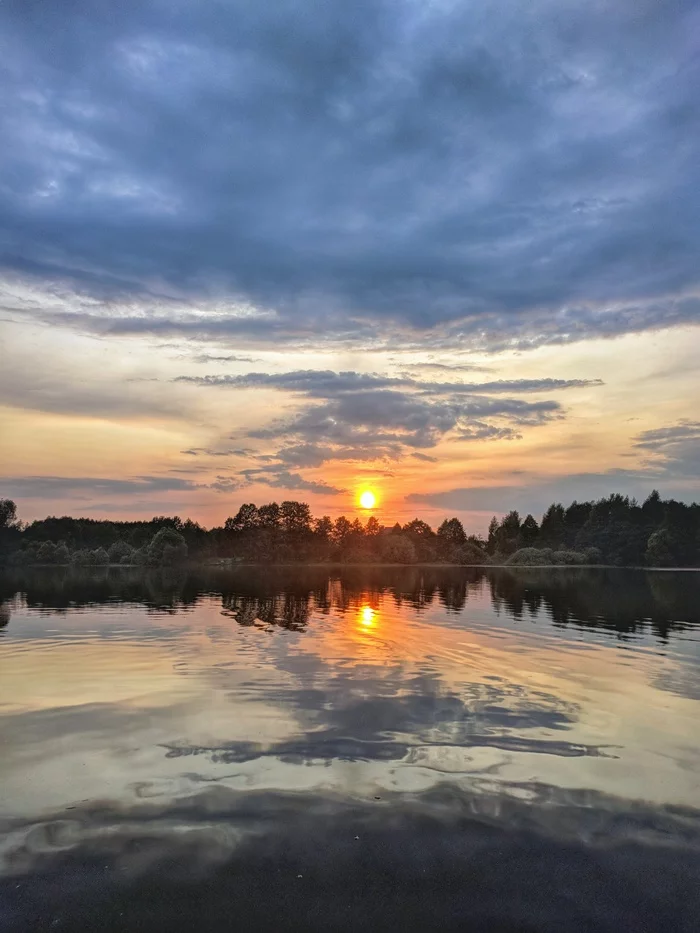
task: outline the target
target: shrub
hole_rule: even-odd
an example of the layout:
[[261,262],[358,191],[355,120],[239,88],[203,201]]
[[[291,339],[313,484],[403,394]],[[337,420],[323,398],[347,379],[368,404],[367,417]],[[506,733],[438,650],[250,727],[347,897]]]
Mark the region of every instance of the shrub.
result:
[[62,565],[66,565],[70,563],[71,557],[68,547],[63,543],[57,547],[54,553],[54,563]]
[[488,563],[489,558],[486,552],[478,545],[470,541],[468,541],[457,550],[455,557],[456,561],[463,564],[483,564]]
[[579,565],[587,563],[583,552],[568,550],[557,550],[552,552],[552,563],[566,565]]
[[179,563],[187,558],[188,550],[184,537],[171,528],[165,527],[159,530],[152,540],[148,548],[149,562],[162,565],[171,565]]
[[73,552],[71,556],[71,562],[80,566],[92,564],[93,556],[92,552],[86,549],[80,549]]
[[506,562],[509,565],[540,566],[553,563],[553,554],[550,548],[539,549],[535,548],[522,548],[511,555]]
[[603,563],[603,555],[599,548],[595,547],[590,547],[585,549],[583,553],[584,557],[585,563],[591,565]]
[[42,564],[55,563],[56,546],[53,542],[47,541],[40,545],[36,553],[36,562]]
[[406,537],[402,535],[392,534],[383,538],[380,545],[381,556],[384,561],[392,563],[414,563],[416,560],[416,550],[412,542]]
[[92,552],[92,563],[97,566],[104,566],[109,564],[109,557],[108,553],[103,547],[96,549]]
[[130,561],[133,552],[133,548],[126,541],[119,539],[112,544],[108,551],[109,562],[117,564],[124,562],[124,558],[126,558]]

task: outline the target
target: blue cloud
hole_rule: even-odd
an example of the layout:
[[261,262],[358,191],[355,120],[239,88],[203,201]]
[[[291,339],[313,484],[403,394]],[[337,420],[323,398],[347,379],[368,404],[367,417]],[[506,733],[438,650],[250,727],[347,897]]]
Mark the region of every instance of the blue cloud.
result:
[[1,178],[2,262],[8,281],[33,280],[45,290],[39,309],[7,293],[6,304],[44,319],[117,334],[141,333],[255,337],[258,342],[366,338],[382,332],[441,327],[443,344],[460,338],[494,348],[623,333],[698,321],[700,170],[699,63],[693,42],[699,28],[696,2],[680,0],[672,5],[609,0],[593,5],[543,0],[420,5],[401,0],[356,0],[352,4],[219,2],[72,3],[70,7],[6,0],[0,7]]

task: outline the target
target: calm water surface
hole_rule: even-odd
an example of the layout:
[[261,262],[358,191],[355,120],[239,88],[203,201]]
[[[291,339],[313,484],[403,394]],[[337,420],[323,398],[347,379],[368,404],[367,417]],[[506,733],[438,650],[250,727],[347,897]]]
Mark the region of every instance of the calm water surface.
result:
[[62,570],[0,577],[0,930],[160,931],[256,930],[697,931],[700,927],[700,573],[569,570],[502,570],[241,569],[203,574],[75,573]]

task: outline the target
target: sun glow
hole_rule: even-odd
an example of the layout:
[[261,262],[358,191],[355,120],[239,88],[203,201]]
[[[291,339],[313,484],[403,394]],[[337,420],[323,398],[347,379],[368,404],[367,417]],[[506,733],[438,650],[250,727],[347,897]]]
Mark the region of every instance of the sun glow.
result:
[[376,497],[374,493],[370,490],[365,490],[360,493],[359,502],[362,508],[367,509],[371,509],[375,507],[376,503]]
[[359,616],[359,621],[362,626],[366,627],[370,627],[374,626],[376,620],[375,619],[376,611],[368,605],[360,607]]

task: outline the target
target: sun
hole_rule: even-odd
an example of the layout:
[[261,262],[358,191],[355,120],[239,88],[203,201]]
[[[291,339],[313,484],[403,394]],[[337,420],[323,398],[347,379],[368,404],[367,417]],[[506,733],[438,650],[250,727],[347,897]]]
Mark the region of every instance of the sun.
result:
[[374,493],[370,490],[364,490],[361,494],[359,498],[359,502],[362,508],[367,509],[371,509],[375,507],[376,503],[376,497]]

